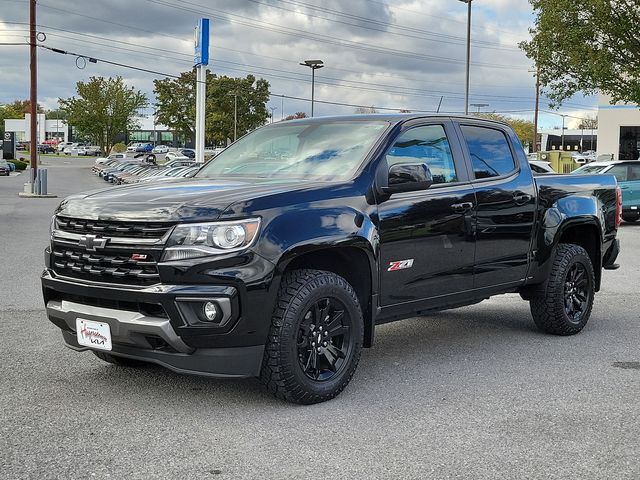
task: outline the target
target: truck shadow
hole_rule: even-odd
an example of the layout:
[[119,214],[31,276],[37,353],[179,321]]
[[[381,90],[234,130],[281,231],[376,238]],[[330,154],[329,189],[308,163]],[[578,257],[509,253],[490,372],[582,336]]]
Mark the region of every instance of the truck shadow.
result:
[[[357,396],[363,386],[365,391],[369,390],[369,385],[389,384],[401,364],[404,375],[430,376],[446,365],[448,369],[454,364],[467,362],[471,359],[500,355],[517,355],[521,342],[542,342],[555,338],[540,333],[536,330],[526,305],[515,307],[479,304],[474,306],[436,313],[425,317],[418,317],[377,327],[374,348],[364,350],[358,369],[348,390]],[[157,365],[150,364],[137,369],[94,364],[94,369],[100,373],[94,376],[93,387],[118,395],[132,394],[132,383],[139,387],[139,395],[151,398],[167,398],[172,403],[178,401],[183,409],[200,409],[204,401],[210,408],[216,409],[216,404],[225,411],[237,405],[269,405],[290,408],[286,404],[274,398],[262,387],[257,379],[219,379],[178,374]]]

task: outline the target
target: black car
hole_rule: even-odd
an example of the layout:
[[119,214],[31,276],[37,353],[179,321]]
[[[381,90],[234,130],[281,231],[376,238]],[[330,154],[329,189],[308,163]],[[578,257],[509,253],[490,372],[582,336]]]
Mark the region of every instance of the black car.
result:
[[196,155],[194,150],[190,149],[182,149],[178,151],[183,155],[191,159],[194,159]]
[[52,153],[56,153],[56,148],[50,145],[46,144],[42,144],[37,146],[38,152],[41,153],[45,154]]
[[506,124],[478,118],[411,114],[312,118],[268,125],[246,135],[201,168],[194,177],[115,187],[67,197],[55,212],[42,285],[48,318],[61,329],[65,343],[75,351],[89,350],[106,362],[131,366],[150,361],[178,372],[223,377],[257,377],[280,399],[307,404],[330,400],[345,388],[355,371],[363,347],[372,347],[377,324],[473,304],[497,294],[518,292],[529,303],[533,320],[541,331],[558,335],[577,334],[587,323],[605,269],[615,269],[619,246],[616,236],[621,216],[621,194],[613,175],[533,175],[516,133]]
[[10,176],[11,169],[9,165],[6,161],[0,159],[0,176]]

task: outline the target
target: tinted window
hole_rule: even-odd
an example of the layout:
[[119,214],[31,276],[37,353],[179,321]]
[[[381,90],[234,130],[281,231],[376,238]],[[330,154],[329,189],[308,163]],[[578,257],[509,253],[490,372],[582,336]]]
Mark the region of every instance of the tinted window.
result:
[[434,184],[457,182],[457,177],[449,143],[442,125],[431,125],[413,128],[401,134],[387,154],[387,161],[389,166],[400,163],[426,163],[432,173]]
[[476,179],[493,177],[507,174],[515,170],[515,162],[510,149],[508,142],[504,133],[498,130],[489,128],[473,126],[461,126],[462,131],[470,152],[474,173]]
[[622,182],[627,181],[627,166],[625,165],[616,165],[618,166],[614,166],[605,172],[602,173],[613,175],[615,176],[618,182]]
[[629,173],[628,180],[631,181],[636,181],[640,180],[640,165],[631,165],[629,168]]

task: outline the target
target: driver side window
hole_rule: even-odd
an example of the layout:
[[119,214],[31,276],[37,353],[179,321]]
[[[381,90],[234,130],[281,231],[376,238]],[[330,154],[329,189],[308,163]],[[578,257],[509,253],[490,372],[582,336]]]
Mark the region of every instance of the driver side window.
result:
[[409,129],[400,135],[393,146],[388,152],[386,158],[389,167],[401,163],[425,163],[429,168],[432,174],[434,184],[452,183],[458,181],[450,146],[443,125],[429,125]]

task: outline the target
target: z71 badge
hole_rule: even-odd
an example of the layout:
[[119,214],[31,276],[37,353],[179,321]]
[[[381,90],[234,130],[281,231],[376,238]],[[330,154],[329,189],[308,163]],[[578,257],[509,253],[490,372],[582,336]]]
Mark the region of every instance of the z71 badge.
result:
[[390,262],[389,266],[388,271],[396,271],[398,270],[412,268],[414,260],[415,259],[406,259],[408,260],[394,261]]

